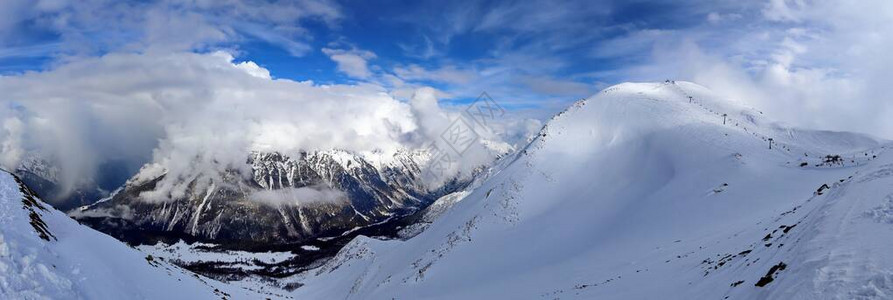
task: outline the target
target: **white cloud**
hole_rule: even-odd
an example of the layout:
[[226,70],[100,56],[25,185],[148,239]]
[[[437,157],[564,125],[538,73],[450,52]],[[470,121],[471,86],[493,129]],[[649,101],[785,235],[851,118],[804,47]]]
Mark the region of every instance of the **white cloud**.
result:
[[[426,168],[432,172],[426,172],[422,179],[434,186],[457,175],[470,175],[477,167],[490,163],[499,155],[503,154],[498,151],[511,147],[501,139],[507,135],[499,135],[505,127],[500,126],[513,119],[503,118],[496,118],[492,120],[493,124],[482,125],[477,123],[466,114],[461,111],[448,111],[441,108],[436,97],[437,91],[432,88],[421,88],[416,91],[410,101],[410,106],[419,126],[418,133],[423,141],[432,141],[434,148],[440,149],[449,163],[438,165],[430,161]],[[460,139],[453,139],[450,133],[457,133]],[[466,147],[466,141],[471,141]]]
[[167,179],[160,184],[161,189],[176,196],[183,192],[183,184],[195,179],[211,179],[228,170],[244,170],[249,150],[290,152],[301,150],[330,149],[335,148],[360,151],[380,150],[388,154],[403,146],[406,138],[417,127],[408,105],[390,97],[383,88],[373,85],[316,85],[312,83],[270,79],[266,71],[251,62],[233,63],[232,56],[220,53],[203,54],[177,53],[173,54],[114,54],[74,61],[50,71],[13,76],[0,77],[0,89],[5,92],[0,107],[20,107],[14,111],[4,110],[5,134],[2,141],[4,164],[13,165],[14,158],[23,151],[44,150],[60,158],[69,183],[93,173],[102,161],[109,159],[121,158],[140,163],[154,161],[168,171]]
[[394,68],[394,73],[401,78],[405,80],[420,81],[430,81],[453,84],[466,84],[472,81],[478,77],[478,73],[473,70],[465,69],[460,69],[452,65],[448,65],[440,68],[428,69],[418,65],[413,64],[408,66],[399,66]]
[[322,52],[335,62],[338,70],[354,78],[365,79],[371,77],[372,73],[369,69],[368,61],[376,57],[374,53],[368,51],[356,49],[347,50],[339,49],[323,48]]
[[261,190],[252,192],[247,199],[274,206],[287,205],[299,205],[311,203],[334,203],[348,201],[347,195],[343,192],[324,187],[312,187],[292,188],[287,188],[272,190]]
[[537,0],[539,1],[515,2],[508,1],[500,3],[492,7],[488,7],[476,22],[474,30],[492,31],[511,30],[528,33],[533,32],[544,32],[564,28],[573,27],[587,18],[596,18],[608,14],[612,8],[610,4],[596,5],[586,1],[559,1]]
[[[272,79],[269,70],[261,67],[255,63],[251,61],[247,61],[234,64],[236,68],[238,68],[255,77],[266,79]],[[226,59],[231,60],[233,59],[232,56],[227,53],[223,52],[217,52],[223,54]]]
[[715,12],[710,12],[707,16],[707,21],[713,24],[717,24],[725,22],[737,20],[743,17],[741,14],[735,13],[730,13],[726,14]]
[[[396,100],[382,86],[365,83],[350,85],[326,85],[271,78],[266,70],[252,62],[234,62],[232,55],[222,52],[204,54],[184,53],[111,54],[100,57],[74,60],[47,71],[0,77],[0,90],[5,91],[0,106],[17,108],[0,112],[4,125],[0,135],[0,157],[5,166],[16,166],[23,153],[37,151],[58,158],[65,187],[71,188],[88,180],[102,162],[120,158],[138,166],[147,163],[134,180],[144,180],[166,174],[155,190],[142,195],[146,200],[159,201],[185,196],[188,185],[208,186],[213,182],[219,183],[225,174],[251,174],[246,159],[251,151],[277,151],[285,154],[316,150],[339,149],[362,152],[372,151],[388,155],[401,149],[422,147],[426,141],[437,140],[459,113],[442,109],[437,102],[438,91],[430,88],[418,90],[409,103]],[[497,153],[481,144],[476,144],[444,175],[469,174],[473,168],[492,160]],[[311,201],[337,199],[337,195],[318,189],[314,191],[301,190],[256,195],[258,200],[269,202],[294,196]],[[500,146],[504,137],[517,138],[517,131],[497,122],[492,127],[477,129],[480,137],[490,145]]]
[[406,56],[426,60],[433,58],[433,57],[442,55],[441,51],[435,48],[433,41],[426,35],[421,35],[422,45],[406,44],[397,44],[397,46],[401,48]]
[[801,17],[796,11],[806,6],[805,2],[802,0],[769,0],[764,7],[762,12],[767,19],[774,21],[800,21]]
[[42,32],[57,35],[60,43],[50,43],[59,47],[44,54],[60,53],[79,55],[123,51],[170,51],[203,50],[250,36],[279,46],[297,56],[303,55],[312,49],[305,42],[309,40],[308,31],[298,25],[304,20],[317,20],[334,27],[343,16],[338,5],[327,0],[269,1],[245,1],[233,0],[211,1],[173,0],[148,1],[68,0],[39,1],[11,0],[0,2],[0,46],[14,46],[29,33]]
[[134,212],[132,207],[128,205],[116,205],[111,208],[96,208],[88,210],[83,210],[77,209],[70,212],[70,217],[81,218],[89,217],[94,218],[105,218],[109,217],[114,218],[119,218],[128,220],[132,220],[134,216]]
[[0,166],[8,170],[14,170],[25,153],[22,143],[22,136],[24,129],[24,124],[16,117],[9,116],[9,117],[2,121],[2,131],[0,131]]
[[627,64],[600,75],[623,80],[660,80],[671,78],[692,80],[747,102],[779,120],[798,126],[821,129],[862,132],[893,139],[893,121],[888,117],[893,111],[893,98],[889,95],[887,78],[893,77],[893,57],[885,52],[893,46],[893,28],[887,25],[893,17],[893,1],[853,1],[843,0],[811,1],[769,0],[750,10],[736,12],[741,18],[725,18],[726,11],[711,17],[719,23],[706,22],[701,26],[674,30],[670,38],[650,40],[646,38],[649,30],[635,31],[616,40],[632,40],[627,49],[645,41],[645,50],[628,49],[620,52],[647,53],[640,63]]

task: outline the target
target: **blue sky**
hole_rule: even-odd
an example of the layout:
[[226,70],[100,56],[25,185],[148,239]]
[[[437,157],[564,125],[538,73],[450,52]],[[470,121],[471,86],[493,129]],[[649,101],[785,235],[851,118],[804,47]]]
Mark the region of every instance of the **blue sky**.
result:
[[[322,83],[349,83],[373,81],[392,86],[385,76],[394,75],[411,84],[432,86],[449,95],[443,99],[461,102],[486,89],[515,108],[548,107],[550,111],[611,84],[632,79],[624,70],[649,62],[655,42],[675,42],[666,35],[708,27],[710,14],[750,14],[760,6],[717,2],[701,5],[686,1],[531,1],[522,3],[507,1],[355,1],[332,2],[298,1],[297,7],[322,6],[326,8],[302,16],[271,18],[264,16],[284,4],[265,1],[255,6],[258,16],[246,16],[238,5],[201,8],[173,1],[138,1],[122,4],[100,1],[88,1],[79,4],[49,5],[7,4],[9,14],[19,9],[25,17],[11,25],[3,40],[6,51],[0,51],[0,70],[8,75],[31,70],[45,70],[71,55],[98,55],[120,51],[142,51],[157,46],[169,50],[198,52],[225,49],[235,52],[237,59],[252,61],[269,70],[274,77]],[[148,38],[158,26],[169,26],[188,41],[172,41],[162,38]],[[186,25],[166,20],[141,19],[139,10],[156,10],[170,18],[184,18]],[[344,63],[342,70],[330,56],[339,51],[350,58],[362,53],[359,60]],[[350,73],[343,68],[358,68],[357,63],[365,63],[371,74]],[[662,80],[674,73],[635,76],[640,80]],[[226,35],[222,38],[203,32],[202,26],[218,29]],[[66,19],[65,28],[54,27],[51,18]],[[77,15],[102,11],[94,16]],[[203,24],[191,28],[189,22]]]
[[[124,1],[9,0],[0,4],[0,73],[12,76],[28,71],[46,71],[71,61],[113,53],[208,52],[223,50],[234,54],[237,61],[252,61],[269,70],[273,77],[326,84],[375,84],[388,90],[399,99],[408,99],[415,88],[428,86],[436,88],[442,104],[463,104],[485,90],[509,108],[543,119],[581,97],[586,97],[611,84],[628,81],[692,80],[746,100],[798,125],[890,135],[892,125],[867,109],[893,110],[878,97],[881,84],[871,79],[885,72],[878,61],[866,61],[864,57],[883,55],[875,49],[890,45],[890,4],[885,1],[850,1],[844,0],[684,1],[337,1],[315,0],[281,1],[190,1],[180,0]],[[825,118],[800,118],[795,112],[805,108]],[[854,105],[840,103],[843,96]]]

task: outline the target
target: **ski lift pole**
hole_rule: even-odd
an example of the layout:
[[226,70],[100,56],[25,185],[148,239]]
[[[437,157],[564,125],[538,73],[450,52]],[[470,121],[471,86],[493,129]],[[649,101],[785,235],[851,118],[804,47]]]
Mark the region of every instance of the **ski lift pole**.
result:
[[773,138],[768,138],[769,144],[769,149],[771,150],[772,148]]

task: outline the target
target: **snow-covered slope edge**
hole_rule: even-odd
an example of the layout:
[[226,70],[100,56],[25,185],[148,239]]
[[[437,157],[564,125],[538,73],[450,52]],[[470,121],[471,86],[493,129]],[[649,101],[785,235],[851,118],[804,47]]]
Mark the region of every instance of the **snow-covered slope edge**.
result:
[[635,298],[709,299],[774,298],[890,298],[893,294],[893,259],[887,254],[893,245],[893,158],[886,154],[887,146],[872,138],[855,134],[787,128],[764,118],[761,112],[734,104],[695,84],[683,83],[621,84],[577,104],[551,120],[529,147],[502,161],[501,170],[446,212],[417,237],[404,241],[384,241],[359,237],[323,266],[290,279],[305,285],[294,291],[296,297],[377,299],[404,298],[596,298],[602,299]]
[[166,262],[139,252],[110,237],[83,226],[36,198],[35,194],[17,178],[4,171],[0,171],[0,299],[202,299],[265,298],[274,296],[232,287],[191,273]]

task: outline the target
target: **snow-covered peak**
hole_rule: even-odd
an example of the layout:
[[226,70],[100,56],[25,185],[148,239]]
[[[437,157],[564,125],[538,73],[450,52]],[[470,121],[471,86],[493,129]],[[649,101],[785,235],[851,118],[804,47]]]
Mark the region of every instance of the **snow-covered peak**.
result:
[[[402,242],[357,238],[325,266],[290,279],[304,286],[294,291],[297,297],[324,298],[570,298],[643,299],[672,297],[681,299],[766,298],[812,298],[825,295],[841,298],[882,298],[892,296],[893,263],[883,251],[889,226],[889,187],[893,182],[889,169],[893,162],[880,142],[862,135],[787,128],[755,111],[688,82],[619,84],[576,104],[552,119],[529,145],[499,162],[499,169],[415,237]],[[863,250],[850,244],[854,241],[870,246]],[[860,224],[839,232],[840,224]],[[850,194],[859,197],[855,202],[844,201]]]
[[[602,132],[620,128],[627,133],[635,128],[663,128],[688,124],[720,125],[724,128],[758,138],[768,145],[768,139],[772,137],[774,145],[789,152],[815,151],[812,155],[878,147],[883,141],[863,134],[797,128],[775,120],[758,109],[749,106],[739,99],[732,99],[695,83],[680,81],[655,83],[623,83],[610,87],[595,95],[572,106],[565,112],[582,111],[583,122],[591,126],[603,126]],[[579,121],[562,121],[561,115],[548,125],[559,126],[566,122],[581,122]]]
[[33,153],[29,153],[24,156],[18,168],[19,171],[25,171],[30,172],[50,182],[57,183],[61,180],[61,173],[58,166],[54,165],[44,156],[35,152]]
[[271,296],[232,287],[186,271],[164,261],[130,248],[117,240],[79,224],[40,200],[20,181],[9,173],[0,171],[0,299],[177,299],[263,298]]

